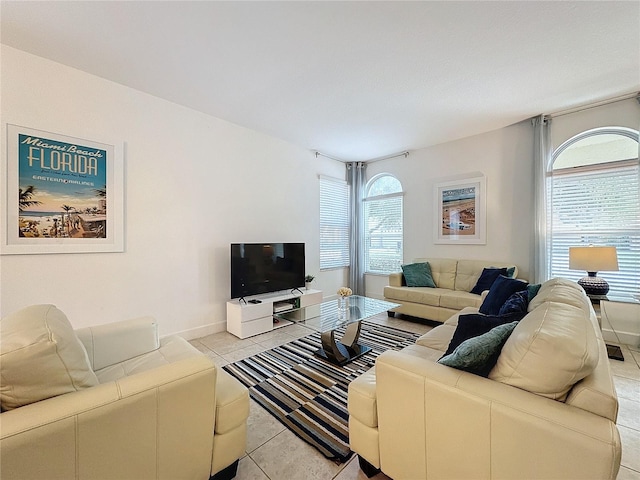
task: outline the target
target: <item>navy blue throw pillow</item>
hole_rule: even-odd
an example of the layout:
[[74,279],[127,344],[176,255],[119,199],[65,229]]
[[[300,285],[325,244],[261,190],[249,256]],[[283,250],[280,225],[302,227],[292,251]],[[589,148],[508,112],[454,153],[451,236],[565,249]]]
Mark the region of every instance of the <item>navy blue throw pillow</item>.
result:
[[499,314],[500,309],[510,296],[517,292],[525,290],[526,291],[528,283],[517,279],[512,279],[502,275],[500,275],[495,281],[489,290],[489,292],[480,307],[479,312],[488,315],[495,315]]
[[528,293],[527,289],[520,291],[515,293],[508,298],[499,310],[498,314],[501,315],[518,312],[527,312],[528,303],[529,303]]
[[491,316],[479,314],[470,314],[460,315],[458,321],[458,325],[451,340],[446,352],[444,353],[443,357],[449,355],[463,342],[469,339],[486,333],[498,326],[520,320],[526,315],[526,312],[515,312],[515,313],[499,316]]
[[476,284],[470,292],[471,293],[480,295],[484,290],[489,290],[492,285],[497,278],[501,275],[507,276],[507,268],[484,268]]

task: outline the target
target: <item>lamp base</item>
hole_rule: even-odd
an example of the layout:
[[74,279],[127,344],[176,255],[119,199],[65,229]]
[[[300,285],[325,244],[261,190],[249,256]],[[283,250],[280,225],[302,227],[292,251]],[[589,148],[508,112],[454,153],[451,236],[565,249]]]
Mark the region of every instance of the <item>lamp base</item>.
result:
[[588,276],[582,278],[577,282],[585,291],[588,295],[599,296],[603,296],[607,294],[609,290],[609,286],[607,282],[603,279],[596,276],[596,272],[588,272]]

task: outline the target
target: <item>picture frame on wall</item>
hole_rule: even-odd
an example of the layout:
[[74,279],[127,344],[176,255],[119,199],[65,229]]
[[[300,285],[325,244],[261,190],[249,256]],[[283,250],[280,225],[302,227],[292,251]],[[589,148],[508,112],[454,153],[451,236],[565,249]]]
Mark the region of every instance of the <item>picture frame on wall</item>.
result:
[[3,189],[0,250],[0,254],[41,254],[119,252],[124,251],[124,200],[122,143],[104,143],[6,123],[5,128],[6,148],[2,156],[2,183]]
[[486,244],[486,179],[484,175],[477,175],[464,178],[436,183],[434,189],[434,244]]

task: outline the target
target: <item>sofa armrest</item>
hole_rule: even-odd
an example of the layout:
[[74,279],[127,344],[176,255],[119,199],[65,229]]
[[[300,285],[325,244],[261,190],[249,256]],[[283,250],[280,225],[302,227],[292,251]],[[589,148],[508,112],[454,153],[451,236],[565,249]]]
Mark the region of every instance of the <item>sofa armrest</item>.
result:
[[79,329],[75,331],[78,337],[85,347],[93,370],[98,370],[103,368],[158,349],[160,345],[159,340],[157,323],[154,318],[148,316],[118,322]]
[[578,408],[494,381],[401,352],[386,351],[376,360],[376,385],[380,439],[380,459],[384,473],[394,478],[426,478],[428,465],[429,476],[465,478],[615,478],[619,468],[621,452],[620,438],[614,422]]
[[30,478],[149,478],[166,479],[182,477],[197,478],[208,478],[210,473],[215,413],[215,390],[217,370],[214,364],[204,355],[184,360],[104,384],[41,401],[0,414],[0,448],[3,454],[0,476],[3,480]]
[[395,272],[397,273],[393,273],[389,274],[389,286],[399,287],[407,285],[406,284],[403,274],[402,272]]

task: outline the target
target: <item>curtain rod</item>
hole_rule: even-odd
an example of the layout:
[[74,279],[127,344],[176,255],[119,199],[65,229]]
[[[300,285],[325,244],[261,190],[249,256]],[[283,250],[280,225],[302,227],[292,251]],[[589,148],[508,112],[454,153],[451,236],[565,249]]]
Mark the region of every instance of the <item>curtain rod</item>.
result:
[[640,92],[635,92],[604,100],[590,104],[559,111],[548,115],[552,118],[555,118],[571,114],[598,107],[615,103],[633,98],[635,98],[640,102]]
[[[409,151],[404,151],[399,153],[367,160],[363,160],[355,163],[370,163],[393,158],[404,156],[405,158],[409,156]],[[341,159],[324,154],[318,151],[314,151],[316,158],[320,156],[345,163],[354,163],[351,161]]]

